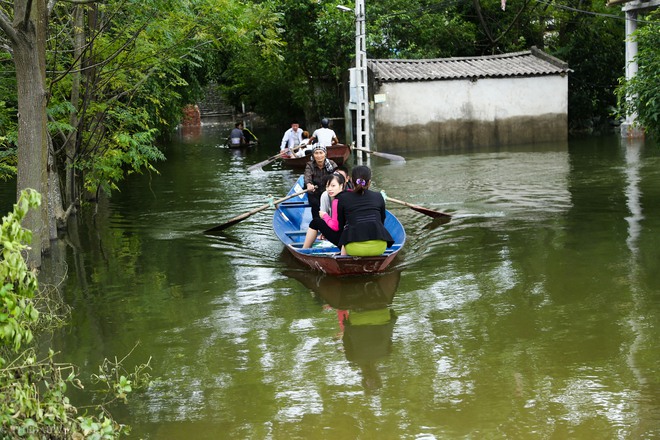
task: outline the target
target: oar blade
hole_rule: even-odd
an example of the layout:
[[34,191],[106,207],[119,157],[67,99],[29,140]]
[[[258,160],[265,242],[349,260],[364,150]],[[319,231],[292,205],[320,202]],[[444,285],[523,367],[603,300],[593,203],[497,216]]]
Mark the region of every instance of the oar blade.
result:
[[411,209],[423,214],[424,214],[433,218],[437,218],[442,217],[451,218],[451,215],[446,213],[433,210],[416,205],[403,201],[394,198],[386,195],[386,200],[399,204],[406,206]]
[[205,234],[209,234],[222,231],[240,222],[251,215],[253,213],[246,213],[239,216],[235,217],[224,223],[211,228],[204,231]]
[[372,152],[371,154],[388,159],[392,161],[397,161],[404,162],[407,160],[401,156],[393,154],[388,153],[376,152]]
[[268,161],[262,161],[247,168],[247,171],[251,172],[261,168],[267,164],[268,164]]
[[418,206],[416,205],[410,205],[409,207],[414,210],[418,212],[426,215],[433,218],[441,218],[439,217],[447,218],[451,218],[451,215],[443,212],[436,211]]
[[397,161],[404,162],[406,161],[404,157],[397,155],[389,153],[386,153],[369,150],[361,147],[356,147],[352,145],[350,147],[356,150],[365,152],[372,155],[385,158],[392,161]]

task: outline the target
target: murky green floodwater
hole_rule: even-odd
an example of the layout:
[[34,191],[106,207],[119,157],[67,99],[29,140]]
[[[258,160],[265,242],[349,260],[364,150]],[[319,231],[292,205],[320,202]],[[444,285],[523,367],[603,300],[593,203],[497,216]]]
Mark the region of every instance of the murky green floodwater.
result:
[[[276,165],[248,175],[245,167],[274,154],[277,140],[245,153],[220,148],[218,135],[207,129],[201,137],[183,137],[167,147],[168,161],[158,165],[161,175],[132,176],[109,202],[102,205],[93,230],[81,225],[79,239],[62,246],[68,265],[62,292],[74,309],[71,326],[53,337],[53,345],[90,375],[104,357],[123,356],[140,342],[129,363],[151,362],[156,380],[148,389],[131,395],[127,406],[115,408],[115,417],[133,426],[133,438],[166,439],[626,439],[660,438],[660,150],[649,142],[629,144],[615,136],[533,148],[515,148],[458,155],[409,155],[406,164],[372,160],[375,185],[395,198],[456,214],[450,223],[442,225],[402,206],[389,205],[407,229],[408,243],[391,271],[383,276],[358,279],[323,278],[290,259],[272,233],[270,212],[258,213],[215,238],[199,232],[267,202],[266,195],[284,195],[297,175]],[[342,332],[339,319],[348,317]]]

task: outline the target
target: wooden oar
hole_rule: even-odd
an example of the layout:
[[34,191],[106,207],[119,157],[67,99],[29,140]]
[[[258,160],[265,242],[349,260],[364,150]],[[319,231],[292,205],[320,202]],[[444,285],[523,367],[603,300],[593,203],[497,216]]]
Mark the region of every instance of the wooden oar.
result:
[[281,152],[276,155],[272,156],[265,160],[261,162],[255,164],[247,168],[248,171],[253,171],[267,165],[272,162],[282,157],[282,153]]
[[238,223],[254,214],[264,210],[268,208],[273,205],[276,205],[294,197],[299,196],[309,191],[307,189],[302,191],[298,192],[276,200],[271,203],[265,204],[253,210],[240,215],[233,218],[226,222],[212,228],[208,229],[203,232],[206,234],[216,232],[223,230]]
[[[263,161],[253,165],[246,169],[250,172],[263,167],[278,159],[279,159],[283,158],[282,154],[284,153],[282,152],[281,152],[276,155],[272,156],[269,158]],[[300,146],[294,147],[290,152],[294,152],[304,146]]]
[[405,158],[401,156],[388,153],[385,153],[374,151],[369,150],[364,148],[352,146],[350,147],[356,150],[365,152],[372,155],[385,158],[394,161],[400,161],[405,162]]
[[386,201],[392,201],[392,202],[406,206],[416,211],[431,217],[433,218],[444,217],[451,218],[451,215],[449,214],[429,209],[416,205],[393,198],[386,194]]

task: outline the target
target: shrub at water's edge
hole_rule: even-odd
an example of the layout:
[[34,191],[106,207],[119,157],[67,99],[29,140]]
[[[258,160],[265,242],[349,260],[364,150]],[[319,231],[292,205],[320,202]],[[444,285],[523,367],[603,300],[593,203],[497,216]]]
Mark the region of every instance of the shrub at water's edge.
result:
[[102,404],[93,408],[95,415],[79,414],[79,409],[71,404],[66,394],[68,386],[83,387],[74,365],[56,363],[56,354],[50,349],[43,359],[39,359],[33,346],[34,334],[63,322],[55,310],[62,310],[53,298],[57,297],[39,289],[35,271],[28,268],[24,256],[33,235],[21,226],[21,222],[30,208],[38,207],[41,202],[40,194],[33,190],[24,190],[11,213],[2,218],[0,229],[0,430],[5,438],[22,438],[81,439],[85,438],[106,439],[117,438],[128,431],[128,427],[117,423],[107,410],[107,405],[117,399],[124,400],[135,386],[148,383],[149,375],[145,372],[149,363],[138,366],[133,373],[127,373],[122,366],[122,360],[113,362],[106,360],[99,368],[99,374],[93,376],[95,383],[103,385],[108,397]]

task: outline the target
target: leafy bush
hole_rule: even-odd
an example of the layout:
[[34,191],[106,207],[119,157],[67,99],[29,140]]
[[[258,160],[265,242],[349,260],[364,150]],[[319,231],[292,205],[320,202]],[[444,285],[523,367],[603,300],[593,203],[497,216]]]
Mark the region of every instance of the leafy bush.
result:
[[138,366],[133,373],[128,373],[121,364],[125,359],[112,362],[106,359],[92,379],[106,387],[108,399],[94,409],[97,415],[78,414],[78,409],[70,403],[66,393],[68,386],[83,388],[75,367],[69,364],[57,363],[52,349],[43,359],[38,359],[34,348],[30,346],[34,339],[34,333],[44,330],[59,321],[52,310],[62,310],[51,303],[58,296],[40,292],[35,271],[29,270],[22,255],[31,240],[32,232],[21,227],[21,223],[30,208],[39,206],[41,199],[40,194],[33,190],[25,190],[21,196],[13,211],[3,218],[0,227],[0,430],[2,438],[97,439],[114,439],[129,431],[128,427],[117,423],[107,410],[107,404],[119,399],[125,401],[128,394],[136,387],[148,383],[150,378],[146,371],[149,367],[148,363]]
[[660,70],[660,35],[659,28],[660,10],[656,10],[650,14],[633,35],[638,43],[638,53],[636,58],[638,65],[638,73],[628,81],[624,78],[620,79],[621,86],[617,89],[618,101],[624,115],[631,115],[637,112],[637,121],[650,134],[656,137],[660,136],[660,84],[657,79],[657,75]]

